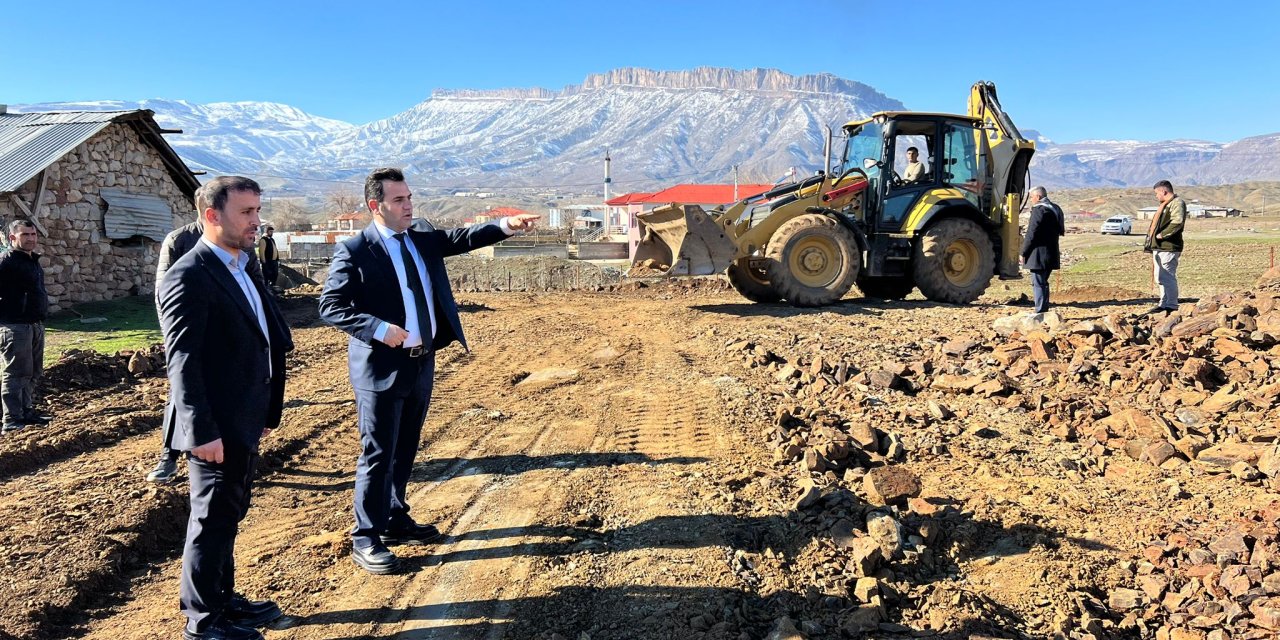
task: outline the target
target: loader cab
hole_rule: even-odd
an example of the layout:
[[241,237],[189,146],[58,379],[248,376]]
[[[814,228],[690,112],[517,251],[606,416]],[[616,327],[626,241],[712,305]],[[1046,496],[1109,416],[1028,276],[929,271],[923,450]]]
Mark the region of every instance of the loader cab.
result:
[[[937,185],[939,159],[938,154],[938,121],[930,119],[898,118],[890,122],[886,132],[885,165],[883,171],[886,178],[883,194],[884,202],[876,227],[877,231],[892,233],[900,231],[915,203]],[[918,160],[924,164],[924,172],[913,176],[908,173],[908,149],[918,149]]]

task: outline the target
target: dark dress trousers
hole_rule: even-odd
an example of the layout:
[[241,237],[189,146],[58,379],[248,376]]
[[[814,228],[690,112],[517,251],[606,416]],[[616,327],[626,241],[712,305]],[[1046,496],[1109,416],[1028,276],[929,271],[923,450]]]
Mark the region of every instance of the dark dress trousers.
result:
[[319,305],[321,318],[348,334],[349,375],[356,397],[361,448],[355,480],[353,545],[364,547],[374,543],[381,534],[405,529],[413,524],[406,498],[407,486],[430,400],[434,370],[434,352],[455,341],[466,345],[443,259],[498,242],[509,237],[497,223],[460,229],[424,231],[411,229],[406,233],[425,265],[436,322],[434,337],[428,317],[419,319],[425,347],[416,358],[411,349],[390,347],[375,338],[375,333],[384,321],[402,328],[406,327],[406,311],[401,288],[387,246],[374,224],[367,227],[362,233],[337,245]]
[[1059,237],[1065,233],[1063,217],[1060,209],[1045,197],[1032,208],[1021,250],[1025,268],[1031,272],[1035,312],[1042,313],[1047,311],[1049,303],[1049,274],[1060,267]]
[[257,279],[251,280],[261,302],[269,337],[264,335],[258,317],[237,280],[209,246],[200,242],[171,266],[161,283],[158,298],[170,386],[169,407],[174,427],[172,447],[184,452],[221,438],[225,449],[224,463],[211,463],[189,456],[191,510],[182,562],[181,605],[191,631],[202,632],[216,621],[234,590],[234,545],[239,523],[247,512],[259,441],[264,429],[277,427],[281,419],[285,378],[285,352],[291,343],[287,326],[274,301]]

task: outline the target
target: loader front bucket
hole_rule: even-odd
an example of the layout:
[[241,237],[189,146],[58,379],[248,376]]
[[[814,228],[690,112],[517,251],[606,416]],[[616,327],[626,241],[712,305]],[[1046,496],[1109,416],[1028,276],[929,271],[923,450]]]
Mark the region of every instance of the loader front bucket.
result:
[[723,272],[736,257],[737,248],[717,224],[714,218],[697,205],[687,204],[670,204],[637,215],[642,237],[633,259],[633,268],[665,276],[712,275]]

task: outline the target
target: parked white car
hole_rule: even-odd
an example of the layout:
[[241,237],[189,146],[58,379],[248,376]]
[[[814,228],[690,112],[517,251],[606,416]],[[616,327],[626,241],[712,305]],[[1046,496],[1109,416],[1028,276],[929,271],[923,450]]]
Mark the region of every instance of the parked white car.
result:
[[1101,234],[1110,234],[1129,235],[1132,231],[1132,220],[1127,216],[1115,216],[1108,219],[1101,225]]

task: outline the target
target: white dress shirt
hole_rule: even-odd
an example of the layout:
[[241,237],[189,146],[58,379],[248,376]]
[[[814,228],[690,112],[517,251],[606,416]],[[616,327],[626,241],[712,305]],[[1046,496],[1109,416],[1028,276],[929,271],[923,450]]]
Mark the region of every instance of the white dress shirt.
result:
[[268,345],[266,350],[269,372],[271,372],[270,339],[263,302],[246,269],[250,257],[246,251],[240,251],[238,257],[202,237],[200,241],[212,249],[239,285],[250,306],[257,318],[259,327]]
[[[404,329],[408,335],[400,347],[409,348],[417,346],[430,345],[436,334],[437,322],[434,303],[432,284],[427,273],[425,263],[413,242],[407,242],[408,249],[423,285],[429,318],[428,326],[431,333],[423,335],[421,319],[417,317],[416,306],[412,290],[408,287],[405,268],[400,247],[400,241],[395,238],[395,232],[375,220],[374,224],[383,241],[392,263],[399,285],[406,319]],[[391,324],[383,320],[374,333],[374,338],[383,342]],[[509,236],[515,233],[506,218],[502,218],[499,223],[500,228]]]
[[[417,317],[417,310],[414,294],[407,284],[406,266],[404,262],[399,240],[395,238],[395,232],[375,220],[374,224],[382,239],[393,266],[399,286],[405,313],[405,325],[403,329],[409,334],[401,346],[407,348],[429,344],[436,332],[436,323],[432,284],[427,274],[425,262],[412,241],[408,241],[407,230],[404,237],[424,290],[425,302],[429,317],[427,327],[430,332],[424,336],[421,319]],[[391,324],[384,320],[375,332],[374,337],[380,341],[384,339]]]

